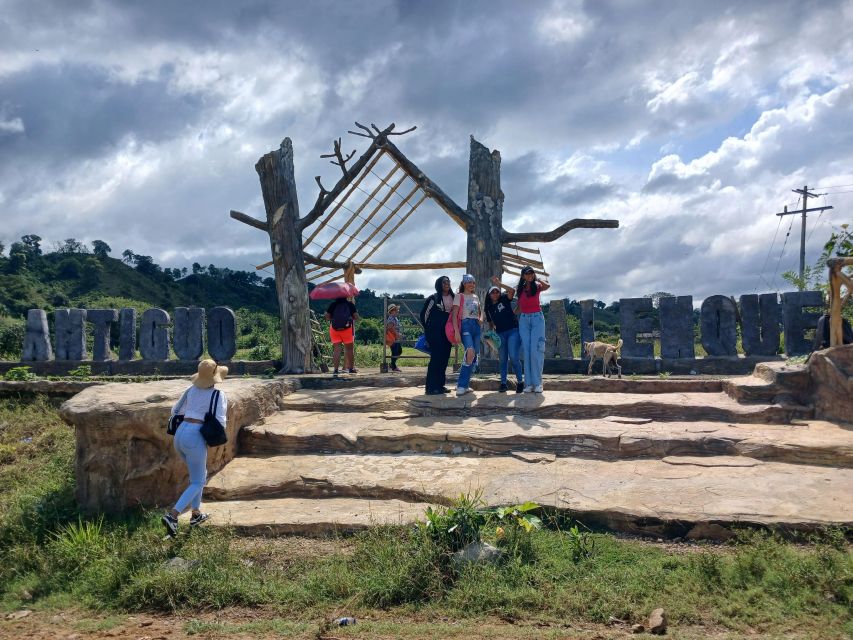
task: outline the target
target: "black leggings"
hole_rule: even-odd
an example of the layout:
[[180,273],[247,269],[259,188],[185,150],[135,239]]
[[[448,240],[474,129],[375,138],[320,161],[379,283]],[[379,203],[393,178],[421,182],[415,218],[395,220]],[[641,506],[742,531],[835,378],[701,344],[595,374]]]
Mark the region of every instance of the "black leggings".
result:
[[430,348],[430,358],[427,370],[426,382],[425,387],[427,392],[442,390],[446,383],[446,371],[451,351],[452,345],[447,339],[445,333],[444,324],[437,326],[428,326],[425,332],[426,338]]
[[398,357],[402,354],[403,349],[401,344],[396,342],[391,345],[391,356],[392,354],[391,363],[391,367],[392,369],[396,368],[397,362]]

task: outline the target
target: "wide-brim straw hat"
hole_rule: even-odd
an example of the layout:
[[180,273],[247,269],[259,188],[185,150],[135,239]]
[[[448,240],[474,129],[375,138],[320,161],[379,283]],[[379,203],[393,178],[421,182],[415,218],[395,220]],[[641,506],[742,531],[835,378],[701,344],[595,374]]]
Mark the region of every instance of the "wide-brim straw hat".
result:
[[395,304],[390,304],[387,309],[389,313],[394,310],[398,310],[400,308],[399,305]]
[[216,384],[222,382],[228,373],[228,368],[224,366],[218,366],[214,360],[210,359],[205,359],[198,363],[198,370],[196,374],[192,375],[191,380],[194,386],[204,389],[212,387]]

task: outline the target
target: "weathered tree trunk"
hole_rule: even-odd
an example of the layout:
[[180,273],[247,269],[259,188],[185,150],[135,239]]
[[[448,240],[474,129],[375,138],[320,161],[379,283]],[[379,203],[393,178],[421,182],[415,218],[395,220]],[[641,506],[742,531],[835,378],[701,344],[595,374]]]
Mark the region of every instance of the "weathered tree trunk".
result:
[[276,289],[280,308],[281,326],[282,373],[303,373],[312,369],[310,316],[307,284],[305,272],[297,194],[295,182],[292,141],[285,137],[279,149],[263,156],[255,166],[259,176],[265,206],[275,273]]
[[476,141],[472,135],[470,145],[468,203],[467,208],[468,219],[467,238],[467,271],[477,279],[477,292],[481,301],[485,301],[485,295],[490,285],[489,280],[491,276],[500,276],[502,272],[502,219],[504,195],[500,187],[500,154],[497,150],[490,152],[487,147]]

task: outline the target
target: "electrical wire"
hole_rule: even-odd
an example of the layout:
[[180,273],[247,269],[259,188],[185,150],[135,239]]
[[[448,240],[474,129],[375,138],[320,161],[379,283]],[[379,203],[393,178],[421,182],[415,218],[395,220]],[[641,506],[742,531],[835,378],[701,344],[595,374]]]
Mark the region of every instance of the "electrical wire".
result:
[[[773,239],[769,248],[763,265],[761,271],[759,275],[759,280],[764,280],[764,282],[768,282],[763,277],[764,273],[776,239],[783,220],[783,216],[779,216],[779,222],[775,233]],[[758,286],[757,284],[753,292],[757,292]]]
[[820,190],[824,190],[841,188],[848,187],[853,187],[853,183],[849,183],[851,184],[839,185],[829,186],[825,186],[813,187],[813,189]]
[[781,250],[773,278],[773,284],[771,284],[771,287],[775,288],[778,294],[778,288],[775,287],[775,282],[778,275],[779,267],[781,263],[787,244],[787,242],[791,232],[794,220],[792,216],[791,221],[784,241],[783,246]]

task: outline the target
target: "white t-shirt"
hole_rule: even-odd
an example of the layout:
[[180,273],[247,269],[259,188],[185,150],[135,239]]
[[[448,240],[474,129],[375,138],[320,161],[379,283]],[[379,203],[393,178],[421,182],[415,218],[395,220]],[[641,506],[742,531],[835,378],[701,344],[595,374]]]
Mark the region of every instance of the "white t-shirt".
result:
[[480,320],[480,302],[478,296],[475,294],[458,294],[455,298],[453,303],[455,307],[460,306],[460,297],[462,300],[462,308],[460,312],[460,320],[469,319]]
[[[179,399],[172,410],[172,415],[183,414],[185,418],[190,418],[202,421],[209,408],[214,388],[202,389],[193,385],[187,390],[186,395]],[[227,406],[227,398],[225,393],[221,391],[220,392],[215,412],[216,419],[225,427],[226,426]]]

